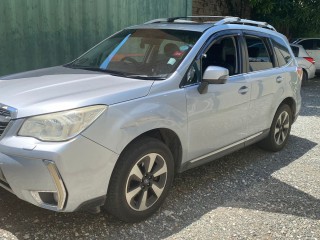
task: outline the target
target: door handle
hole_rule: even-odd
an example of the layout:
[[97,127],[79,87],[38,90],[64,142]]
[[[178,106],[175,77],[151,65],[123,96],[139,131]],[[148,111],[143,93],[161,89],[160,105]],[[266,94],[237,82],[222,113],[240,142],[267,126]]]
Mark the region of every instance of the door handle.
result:
[[283,77],[282,76],[278,76],[276,79],[277,84],[278,83],[281,83],[283,81]]
[[239,93],[243,95],[247,93],[249,89],[247,88],[249,87],[244,86],[242,87],[238,90],[238,94]]

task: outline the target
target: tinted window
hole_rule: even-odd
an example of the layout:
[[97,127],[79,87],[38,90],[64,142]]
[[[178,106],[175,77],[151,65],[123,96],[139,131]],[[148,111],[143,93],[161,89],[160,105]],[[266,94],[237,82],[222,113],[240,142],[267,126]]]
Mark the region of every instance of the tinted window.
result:
[[299,48],[295,46],[291,46],[293,52],[295,57],[298,57],[299,55]]
[[249,71],[256,71],[268,69],[273,68],[273,64],[271,60],[271,58],[266,45],[262,38],[247,36],[245,38],[246,40],[248,52],[249,59]]
[[237,47],[236,38],[232,37],[222,37],[224,38],[217,39],[213,44],[206,52],[206,56],[202,61],[202,72],[204,72],[208,66],[220,66],[228,69],[229,71],[229,75],[231,76],[239,73],[239,67],[237,63]]
[[315,44],[315,50],[320,50],[320,39],[316,39],[318,40],[314,40]]
[[301,45],[306,49],[304,50],[314,50],[314,41],[311,39],[307,40],[304,40],[298,43]]
[[[276,37],[272,37],[272,39],[274,50],[276,54],[278,61],[280,67],[283,66],[287,65],[292,59],[292,57],[287,47],[287,45],[284,41],[283,39]],[[297,55],[299,53],[299,49],[298,51]]]

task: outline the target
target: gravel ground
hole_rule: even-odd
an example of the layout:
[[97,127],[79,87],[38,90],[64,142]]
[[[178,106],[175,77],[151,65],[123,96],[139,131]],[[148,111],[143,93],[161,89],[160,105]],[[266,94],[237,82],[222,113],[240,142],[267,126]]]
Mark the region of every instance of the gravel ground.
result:
[[301,114],[292,129],[292,135],[287,146],[283,151],[276,153],[270,153],[262,150],[255,146],[249,147],[204,166],[185,172],[177,177],[170,195],[162,208],[152,217],[146,221],[138,224],[126,224],[118,221],[109,215],[101,214],[96,215],[84,213],[58,214],[35,207],[18,199],[10,193],[0,189],[0,239],[176,239],[320,239],[320,129],[320,78],[309,82],[302,90],[303,106]]

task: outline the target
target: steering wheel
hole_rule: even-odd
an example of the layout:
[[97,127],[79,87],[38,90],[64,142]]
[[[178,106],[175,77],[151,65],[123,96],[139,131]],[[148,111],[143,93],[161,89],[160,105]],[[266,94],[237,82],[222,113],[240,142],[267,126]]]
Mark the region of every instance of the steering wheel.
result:
[[121,62],[123,62],[127,61],[134,64],[138,64],[138,61],[133,58],[129,56],[123,58],[122,57]]

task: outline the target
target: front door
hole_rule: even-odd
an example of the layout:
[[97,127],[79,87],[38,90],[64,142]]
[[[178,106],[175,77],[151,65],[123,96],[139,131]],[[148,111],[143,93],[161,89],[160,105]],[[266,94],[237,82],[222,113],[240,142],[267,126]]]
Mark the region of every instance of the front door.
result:
[[200,94],[197,89],[198,85],[185,86],[187,105],[189,142],[188,151],[188,159],[192,160],[226,147],[231,146],[247,137],[247,114],[249,106],[250,96],[250,85],[242,74],[242,66],[239,60],[240,50],[238,40],[238,35],[234,36],[221,36],[214,39],[205,52],[204,58],[198,63],[202,66],[196,67],[200,69],[200,78],[208,66],[220,66],[228,69],[230,76],[225,84],[213,84],[209,85],[206,93]]

